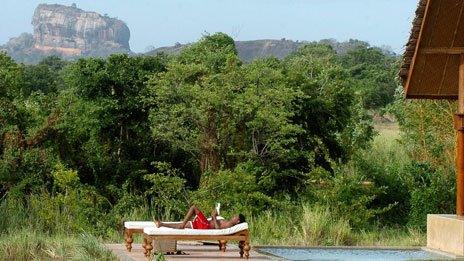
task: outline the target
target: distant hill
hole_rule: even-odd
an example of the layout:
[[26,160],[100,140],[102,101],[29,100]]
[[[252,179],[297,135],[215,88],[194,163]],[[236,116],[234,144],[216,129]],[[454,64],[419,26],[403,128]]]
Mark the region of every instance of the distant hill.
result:
[[[239,56],[242,61],[249,62],[258,58],[270,57],[272,56],[281,59],[294,52],[303,45],[311,42],[305,41],[295,41],[284,39],[279,40],[265,39],[263,40],[237,41],[235,43]],[[339,42],[333,39],[325,39],[318,42],[321,43],[325,43],[331,45],[334,50],[339,54],[343,54],[360,46],[367,45],[367,43],[359,40],[351,40],[344,42]],[[177,43],[176,45],[172,46],[156,48],[144,54],[147,55],[153,55],[158,53],[175,54],[191,44],[181,44]],[[395,54],[388,50],[384,50],[384,51],[393,55]]]

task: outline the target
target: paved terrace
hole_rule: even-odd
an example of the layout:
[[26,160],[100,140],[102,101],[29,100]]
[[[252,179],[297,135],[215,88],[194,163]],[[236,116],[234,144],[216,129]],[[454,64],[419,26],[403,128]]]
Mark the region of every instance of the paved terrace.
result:
[[[238,247],[233,241],[227,245],[226,253],[219,250],[217,245],[204,245],[198,242],[182,241],[178,241],[177,246],[178,250],[182,251],[182,255],[165,255],[166,260],[183,260],[187,261],[196,260],[224,260],[231,261],[238,260],[245,261],[245,258],[240,258]],[[146,261],[149,259],[144,256],[141,244],[133,244],[132,252],[128,253],[123,243],[119,244],[107,244],[106,246],[122,261]],[[258,253],[252,249],[250,252],[250,258],[247,260],[275,260],[277,259]]]

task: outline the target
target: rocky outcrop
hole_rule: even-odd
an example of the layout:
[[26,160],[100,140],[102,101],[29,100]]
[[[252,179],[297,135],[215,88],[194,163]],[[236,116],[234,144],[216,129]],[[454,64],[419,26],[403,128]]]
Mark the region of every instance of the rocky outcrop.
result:
[[97,49],[123,50],[130,51],[129,44],[130,33],[129,29],[124,22],[116,19],[107,17],[94,12],[86,12],[74,6],[51,5],[41,4],[36,9],[32,20],[32,24],[34,28],[34,48],[45,51],[55,50],[66,55],[78,55],[87,54]]
[[36,8],[32,20],[34,35],[24,34],[18,37],[10,39],[8,43],[1,48],[5,50],[17,60],[24,61],[22,58],[32,58],[27,55],[40,56],[44,56],[52,54],[57,54],[66,58],[70,58],[78,56],[106,56],[110,54],[119,52],[130,53],[130,48],[129,43],[130,33],[129,29],[123,21],[93,12],[87,12],[76,7],[76,5],[66,6],[55,4],[41,4]]

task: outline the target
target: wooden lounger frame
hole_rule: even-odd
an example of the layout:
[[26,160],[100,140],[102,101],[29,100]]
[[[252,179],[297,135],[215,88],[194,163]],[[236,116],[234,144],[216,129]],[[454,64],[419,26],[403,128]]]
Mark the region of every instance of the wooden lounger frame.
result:
[[141,234],[143,233],[143,229],[138,229],[124,228],[124,235],[125,245],[128,252],[131,252],[133,240],[133,234],[139,233]]
[[153,241],[160,240],[218,240],[220,243],[219,248],[225,253],[227,241],[238,241],[239,251],[240,257],[244,257],[249,258],[250,244],[250,240],[249,231],[250,230],[246,229],[230,235],[149,235],[143,232],[143,243],[144,253],[146,257],[150,257],[151,253],[153,249]]

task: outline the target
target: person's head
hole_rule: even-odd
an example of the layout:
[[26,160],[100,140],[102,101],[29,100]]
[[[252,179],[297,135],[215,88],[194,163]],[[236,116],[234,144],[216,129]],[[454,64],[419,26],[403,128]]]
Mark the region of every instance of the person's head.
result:
[[238,224],[245,222],[245,216],[243,214],[239,214],[238,218],[239,216],[239,220]]
[[245,222],[245,216],[243,214],[239,214],[239,215],[233,217],[231,220],[233,224],[234,225],[235,225]]

